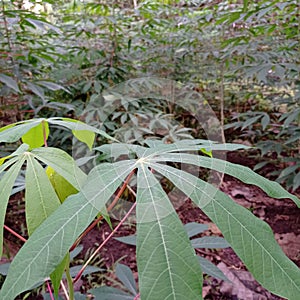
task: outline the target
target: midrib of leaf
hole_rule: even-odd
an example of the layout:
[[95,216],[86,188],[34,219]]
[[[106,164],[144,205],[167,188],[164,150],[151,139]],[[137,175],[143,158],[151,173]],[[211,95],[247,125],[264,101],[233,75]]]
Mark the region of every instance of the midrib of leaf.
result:
[[140,161],[137,178],[137,258],[140,275],[140,290],[142,299],[155,300],[159,297],[170,300],[195,299],[201,299],[202,277],[201,269],[186,232],[182,224],[162,187],[159,182],[149,170],[143,166],[143,161]]
[[[38,177],[36,173],[36,171],[33,165],[32,157],[29,155],[28,154],[27,162],[29,162],[32,166],[32,173],[33,171],[35,181],[38,182]],[[43,194],[41,190],[41,186],[38,184],[37,186],[39,197],[41,200],[41,202],[43,198]],[[45,220],[48,216],[46,210],[45,205],[40,205],[42,206],[42,212]],[[42,204],[42,202],[40,203]]]
[[[170,275],[169,278],[173,293],[172,291],[173,296],[174,294],[174,299],[176,299],[176,295],[174,293],[175,290],[174,285],[173,279],[170,272],[171,270],[168,254],[168,250],[166,246],[166,243],[164,239],[164,232],[160,221],[160,217],[156,206],[154,202],[153,205],[155,211],[157,224],[158,224],[161,238],[164,249],[165,258],[168,266],[168,270]],[[147,183],[147,186],[150,186],[150,184],[148,180],[148,177],[146,176],[145,167],[142,163],[141,165],[141,169],[140,167],[139,170],[142,170],[144,174],[144,177]],[[150,192],[152,203],[154,199],[154,197],[151,189],[149,189],[149,194]],[[154,284],[151,290],[151,291],[151,293],[155,286]],[[151,295],[151,294],[152,293],[148,294]]]
[[[268,255],[271,260],[282,272],[290,281],[295,288],[300,294],[300,289],[296,282],[290,276],[288,272],[284,269],[281,266],[274,258],[267,248],[258,240],[256,238],[247,228],[247,227],[242,224],[227,208],[214,198],[199,187],[193,184],[193,188],[198,191],[199,194],[205,194],[211,201],[213,205],[217,205],[221,207],[224,211],[236,221],[244,231],[248,233],[251,237],[264,251],[264,253]],[[192,175],[185,172],[180,171],[176,169],[165,165],[163,166],[156,163],[152,162],[148,165],[168,178],[179,188],[184,192],[184,189],[181,188],[175,180],[174,182],[174,177],[177,177],[187,185],[191,185],[190,181],[191,182],[195,182],[196,179],[200,186],[206,186],[209,184]],[[228,200],[232,201],[232,207],[237,206],[241,207],[231,200],[228,196],[217,189],[211,186],[216,192],[224,197],[228,197]],[[220,224],[220,218],[214,213],[215,218],[213,220],[217,225]],[[193,199],[191,195],[191,199],[199,204],[201,209],[207,214],[204,206],[203,208],[197,199]],[[235,238],[231,235],[231,231],[229,231],[231,241],[236,241],[237,237]],[[272,290],[279,295],[281,295],[280,291],[276,291]],[[273,283],[274,287],[278,284]],[[276,281],[273,276],[273,281],[277,282]],[[227,233],[223,232],[224,236]],[[242,239],[244,234],[241,234]],[[244,251],[248,249],[243,248]],[[269,233],[272,233],[271,229]],[[254,272],[254,278],[256,275]],[[209,218],[211,216],[208,214]],[[230,223],[228,223],[229,228]],[[251,247],[253,244],[251,242]],[[263,284],[265,282],[260,282]],[[243,260],[243,257],[240,258]],[[274,274],[274,272],[271,273]]]
[[[94,196],[89,199],[85,196],[85,190],[89,191],[90,187],[89,185],[93,185],[93,181],[97,180],[97,177],[93,174],[81,192],[75,195],[71,196],[61,205],[60,209],[56,211],[37,228],[29,239],[17,254],[10,267],[9,272],[0,292],[0,299],[14,299],[16,295],[29,288],[39,281],[42,280],[52,272],[55,268],[43,270],[43,274],[40,274],[38,279],[37,279],[29,285],[28,281],[30,278],[30,272],[32,265],[34,265],[36,260],[47,248],[50,243],[56,239],[61,232],[64,233],[65,228],[69,223],[75,219],[79,219],[81,214],[87,206],[91,206],[90,217],[86,221],[87,225],[94,217],[98,210],[92,203],[99,197],[103,199],[104,190],[110,190],[110,187],[114,185],[124,178],[132,169],[134,162],[121,162],[126,168],[115,177],[97,193],[94,193]],[[53,225],[51,222],[56,222],[57,214],[60,218],[60,213],[64,207],[72,206],[72,199],[81,197],[86,200],[85,204],[81,205],[79,209],[60,227],[54,231],[50,238],[48,238],[46,243],[42,244],[40,249],[27,265],[21,271],[18,265],[20,262],[17,260],[23,261],[22,256],[27,257],[30,253],[30,249],[28,250],[30,243],[37,242],[39,246],[40,236],[43,236],[43,230],[49,231],[49,229],[53,231]],[[72,243],[64,247],[63,240],[61,240],[60,248],[61,260],[62,260],[69,248],[78,236],[72,236]],[[19,280],[23,282],[21,288],[14,290],[14,288],[19,284]],[[104,169],[103,165],[99,168],[93,172],[101,172],[101,168]],[[48,253],[51,255],[57,257],[57,253]],[[105,204],[108,199],[104,199],[102,204]],[[72,228],[75,233],[78,228]],[[110,171],[114,165],[110,164]],[[115,191],[111,188],[111,195]],[[56,266],[61,262],[58,260]],[[65,251],[61,249],[66,247]],[[23,279],[27,277],[27,281]],[[84,229],[86,228],[82,228],[81,233]],[[49,260],[49,255],[46,259]],[[29,252],[27,255],[26,251]],[[47,267],[47,262],[45,264]]]

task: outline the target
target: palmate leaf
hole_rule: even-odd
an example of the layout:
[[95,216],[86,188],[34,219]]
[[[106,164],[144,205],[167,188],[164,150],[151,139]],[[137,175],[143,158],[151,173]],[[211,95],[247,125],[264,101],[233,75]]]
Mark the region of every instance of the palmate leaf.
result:
[[63,259],[76,239],[90,223],[130,172],[133,168],[134,162],[120,162],[113,164],[103,164],[93,169],[89,175],[87,183],[78,194],[68,197],[65,202],[36,229],[18,253],[12,262],[7,276],[0,292],[0,299],[13,300],[17,295],[33,286],[37,283],[44,280],[53,272]]
[[191,247],[188,236],[168,197],[155,177],[147,167],[142,162],[138,169],[137,184],[137,258],[141,299],[156,299],[179,300],[202,299],[202,274],[201,269],[194,251]]
[[175,185],[190,197],[219,228],[222,232],[225,238],[256,279],[259,282],[271,292],[280,296],[293,300],[297,300],[300,293],[300,271],[296,265],[287,258],[275,240],[273,233],[269,225],[253,215],[250,211],[237,204],[228,196],[211,185],[192,175],[180,170],[165,165],[161,165],[153,162],[149,166],[168,178]]

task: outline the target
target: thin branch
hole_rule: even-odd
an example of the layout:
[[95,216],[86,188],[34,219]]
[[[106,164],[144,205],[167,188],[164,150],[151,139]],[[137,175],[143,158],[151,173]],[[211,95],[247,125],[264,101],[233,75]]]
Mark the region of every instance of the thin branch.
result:
[[16,232],[10,228],[8,226],[4,225],[4,229],[5,229],[15,236],[19,239],[24,242],[28,241],[27,240]]
[[[108,212],[112,210],[117,203],[124,191],[128,187],[129,182],[134,174],[135,172],[135,168],[134,171],[133,169],[129,175],[128,175],[121,188],[118,192],[115,198],[112,202],[108,207],[107,210]],[[92,224],[79,236],[70,249],[70,251],[74,250],[79,243],[85,235],[86,236],[103,218],[103,217],[101,214],[97,219],[96,218]]]
[[79,280],[79,279],[84,271],[88,265],[94,258],[104,246],[118,230],[123,224],[134,209],[136,206],[136,202],[134,202],[134,204],[132,206],[123,218],[116,227],[110,234],[95,251],[90,257],[77,274],[73,281],[73,283],[74,283]]

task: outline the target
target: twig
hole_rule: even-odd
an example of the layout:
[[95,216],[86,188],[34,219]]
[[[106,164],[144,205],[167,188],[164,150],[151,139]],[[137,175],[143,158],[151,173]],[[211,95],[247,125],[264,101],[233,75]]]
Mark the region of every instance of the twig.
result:
[[123,224],[130,214],[134,209],[136,206],[136,202],[134,202],[134,203],[132,206],[123,218],[116,227],[110,234],[95,251],[83,266],[77,274],[73,281],[73,283],[74,283],[79,280],[83,272],[92,260],[110,239],[117,231]]
[[63,282],[61,280],[61,286],[65,295],[66,299],[67,300],[69,300],[69,298],[67,290]]
[[24,242],[28,241],[27,240],[16,232],[10,228],[8,226],[4,225],[4,229],[5,229],[11,233],[19,239]]
[[[134,171],[133,169],[129,175],[128,175],[121,188],[118,192],[115,198],[112,202],[108,207],[107,210],[108,212],[112,210],[120,198],[127,186],[129,189],[129,185],[128,185],[130,180],[134,174],[135,172],[135,168]],[[77,246],[84,236],[85,236],[100,222],[103,218],[103,216],[101,214],[84,232],[80,235],[70,249],[70,251],[75,250],[73,249]]]

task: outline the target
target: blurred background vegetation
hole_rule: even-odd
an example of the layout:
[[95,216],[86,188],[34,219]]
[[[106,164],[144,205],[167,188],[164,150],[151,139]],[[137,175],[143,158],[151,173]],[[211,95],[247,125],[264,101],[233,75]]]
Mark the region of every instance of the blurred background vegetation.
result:
[[[199,137],[201,130],[190,115],[176,107],[171,107],[164,101],[151,97],[137,101],[109,101],[103,97],[103,90],[130,79],[150,77],[159,77],[175,80],[199,92],[214,110],[224,126],[226,141],[246,143],[258,147],[260,151],[253,151],[247,154],[256,160],[255,169],[262,171],[265,175],[277,180],[291,190],[296,191],[300,185],[300,8],[299,1],[253,1],[241,0],[221,1],[217,0],[119,1],[115,0],[81,1],[10,1],[0,0],[0,126],[35,117],[63,116],[80,118],[84,115],[84,121],[102,128],[108,133],[126,142],[142,143],[145,137],[162,137],[171,142],[183,138]],[[50,137],[50,145],[67,149],[72,142],[70,133],[57,129]],[[7,154],[12,148],[0,145],[0,156]]]

